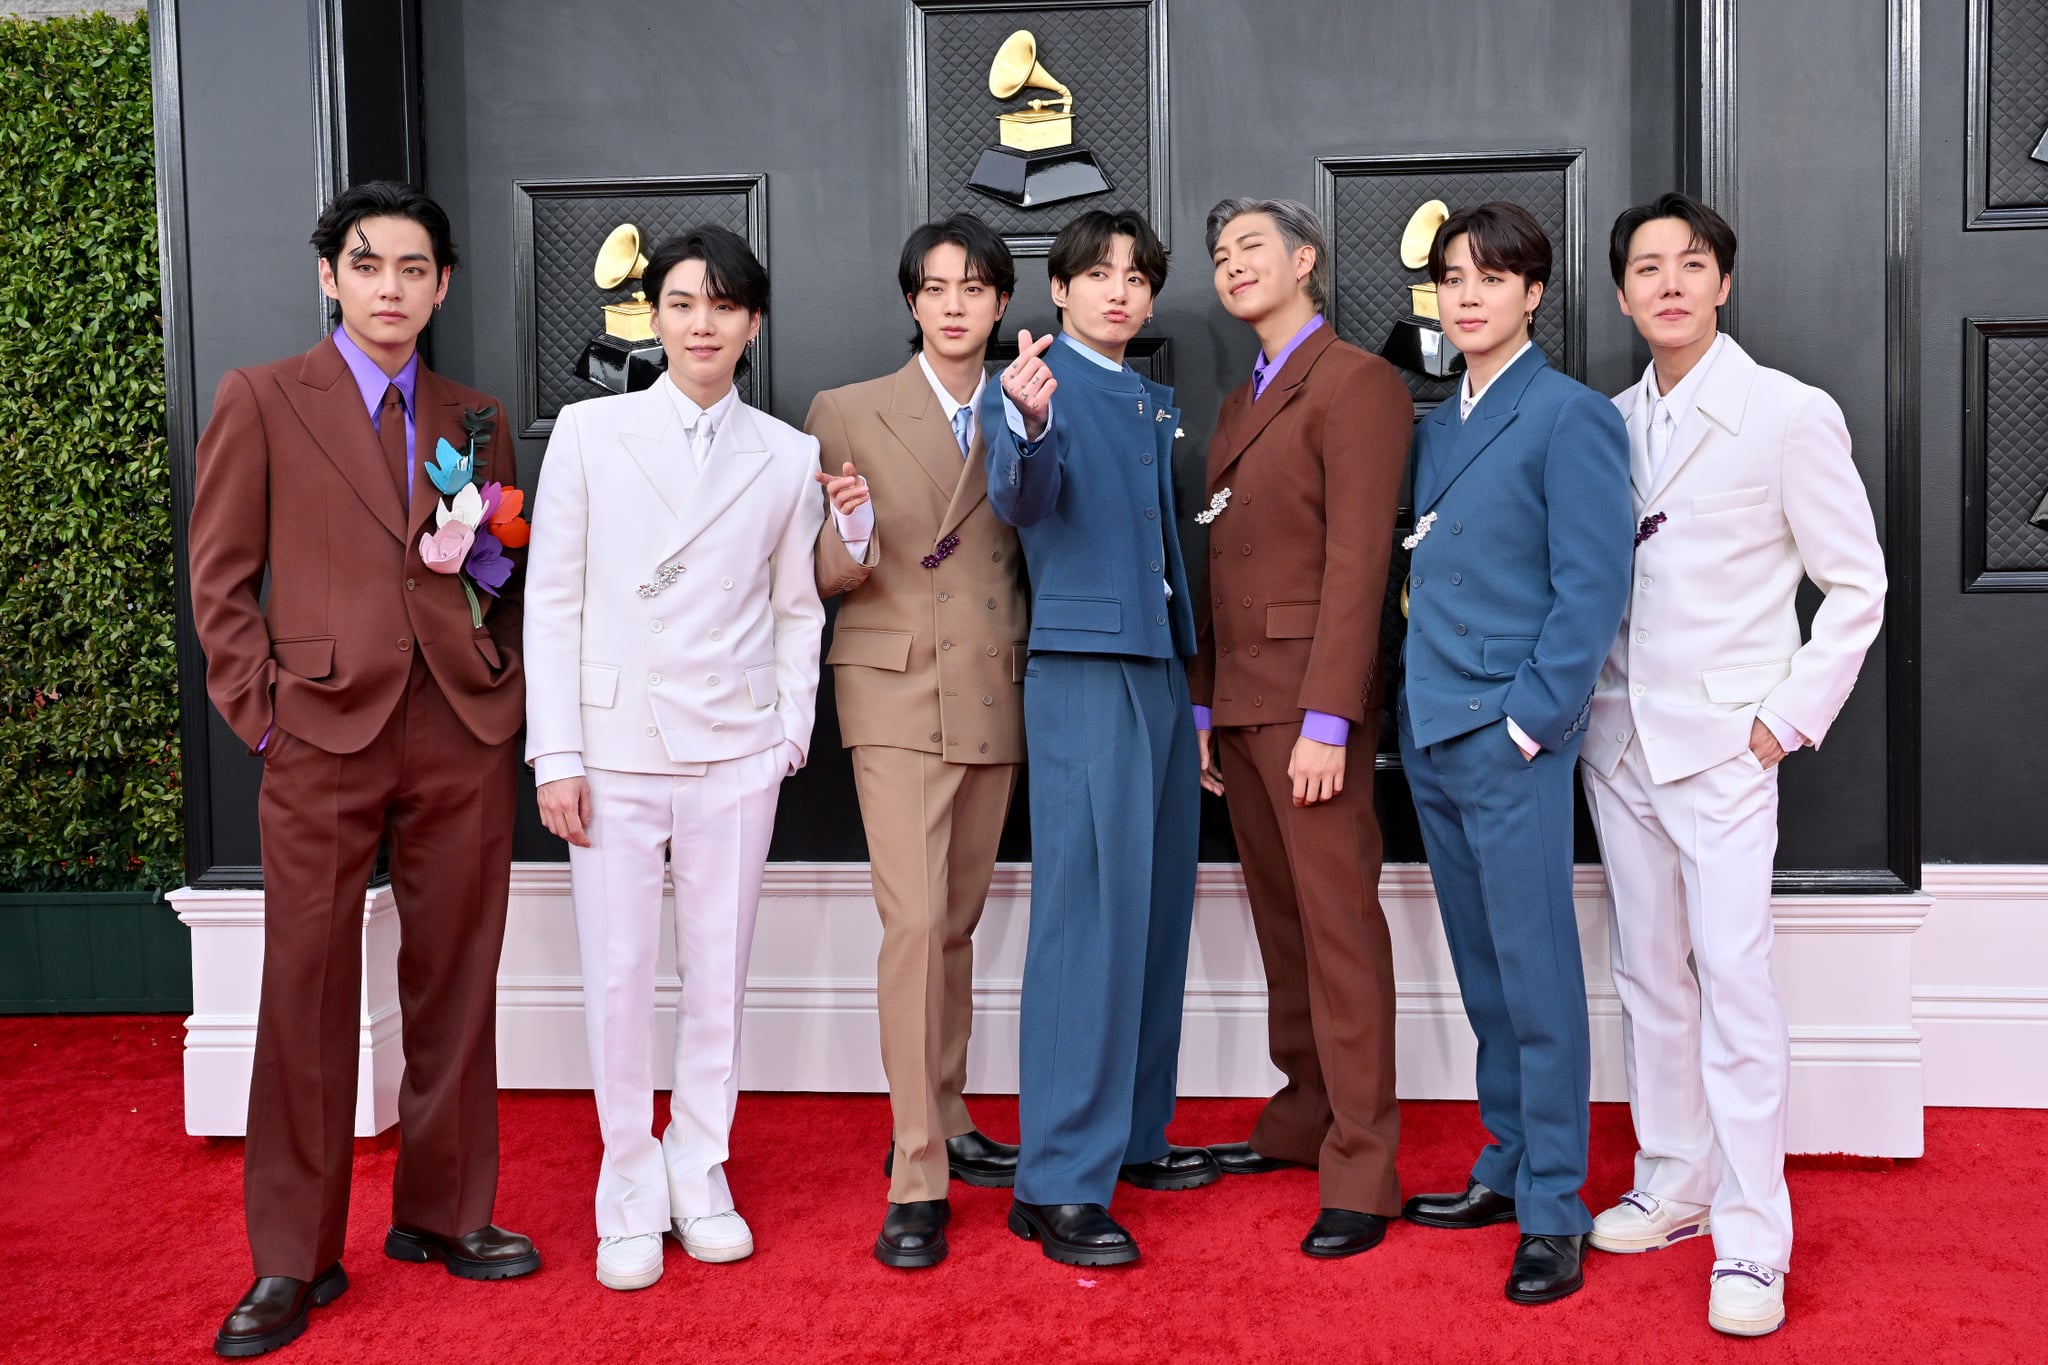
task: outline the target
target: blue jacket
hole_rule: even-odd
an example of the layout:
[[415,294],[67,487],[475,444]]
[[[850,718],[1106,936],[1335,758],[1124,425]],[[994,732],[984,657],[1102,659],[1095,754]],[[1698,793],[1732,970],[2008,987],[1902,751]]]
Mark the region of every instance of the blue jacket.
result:
[[1414,502],[1417,519],[1436,517],[1412,553],[1408,583],[1410,605],[1404,659],[1404,697],[1414,742],[1422,747],[1453,738],[1508,716],[1545,749],[1565,749],[1581,734],[1600,668],[1616,636],[1629,595],[1634,533],[1627,430],[1609,400],[1549,367],[1541,350],[1532,347],[1494,379],[1462,425],[1455,393],[1419,424],[1415,435]]
[[1172,449],[1179,416],[1170,391],[1125,368],[1114,372],[1075,353],[1063,340],[1049,348],[1044,357],[1057,382],[1052,421],[1039,441],[1022,447],[1009,428],[999,383],[985,386],[978,419],[986,448],[990,503],[999,519],[1019,529],[1033,596],[1029,649],[1160,658],[1194,655],[1194,620],[1177,531],[1172,475]]

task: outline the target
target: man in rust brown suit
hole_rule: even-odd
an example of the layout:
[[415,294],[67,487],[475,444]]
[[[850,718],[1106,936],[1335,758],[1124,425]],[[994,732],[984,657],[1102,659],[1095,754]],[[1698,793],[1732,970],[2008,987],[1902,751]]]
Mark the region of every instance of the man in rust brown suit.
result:
[[1017,534],[988,505],[983,443],[975,425],[987,344],[1015,286],[1013,259],[999,236],[976,216],[958,214],[914,230],[900,255],[899,284],[919,329],[914,357],[894,374],[818,394],[805,426],[816,437],[835,516],[821,530],[816,559],[818,590],[841,599],[830,649],[841,734],[851,752],[884,932],[877,977],[881,1048],[893,1113],[889,1206],[873,1252],[886,1265],[908,1269],[935,1265],[947,1255],[948,1175],[972,1185],[1006,1187],[1014,1183],[1018,1149],[980,1134],[962,1099],[972,1015],[972,934],[981,915],[1023,748],[1022,685],[1028,613]]
[[440,483],[470,482],[461,470],[426,468],[440,441],[488,460],[488,479],[513,487],[513,457],[496,400],[430,372],[415,343],[444,294],[456,259],[446,213],[414,187],[374,181],[343,192],[324,212],[314,233],[323,290],[339,304],[342,326],[307,354],[227,373],[197,452],[197,488],[190,528],[191,595],[213,703],[264,765],[259,807],[264,885],[264,958],[245,1154],[245,1209],[256,1280],[216,1335],[216,1352],[238,1358],[277,1349],[304,1332],[309,1312],[341,1295],[356,1093],[363,907],[367,881],[387,830],[401,938],[397,968],[406,1066],[398,1104],[402,1133],[385,1254],[486,1281],[527,1274],[541,1263],[529,1239],[490,1225],[498,1172],[494,985],[505,924],[514,805],[515,737],[523,719],[518,582],[498,548],[522,539],[467,496],[439,534]]
[[1287,1083],[1265,1108],[1248,1141],[1211,1148],[1226,1174],[1253,1174],[1298,1164],[1319,1170],[1322,1208],[1301,1245],[1310,1257],[1348,1257],[1376,1246],[1401,1205],[1396,1169],[1395,999],[1389,934],[1377,895],[1382,853],[1373,800],[1374,761],[1385,683],[1376,653],[1398,494],[1411,431],[1413,400],[1392,366],[1337,339],[1322,315],[1328,274],[1323,234],[1314,211],[1290,200],[1229,199],[1210,212],[1206,231],[1217,291],[1227,311],[1255,329],[1262,348],[1253,376],[1225,399],[1208,452],[1209,589],[1198,611],[1199,653],[1189,672],[1206,788],[1227,797],[1267,977],[1270,1050]]

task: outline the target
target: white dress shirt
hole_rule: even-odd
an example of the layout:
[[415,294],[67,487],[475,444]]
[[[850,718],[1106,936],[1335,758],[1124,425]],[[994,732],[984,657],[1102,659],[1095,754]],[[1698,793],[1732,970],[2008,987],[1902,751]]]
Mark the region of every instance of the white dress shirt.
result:
[[701,474],[716,433],[723,425],[738,399],[737,386],[731,387],[707,409],[700,406],[679,388],[670,376],[664,374],[662,385],[674,405],[685,432],[694,468]]

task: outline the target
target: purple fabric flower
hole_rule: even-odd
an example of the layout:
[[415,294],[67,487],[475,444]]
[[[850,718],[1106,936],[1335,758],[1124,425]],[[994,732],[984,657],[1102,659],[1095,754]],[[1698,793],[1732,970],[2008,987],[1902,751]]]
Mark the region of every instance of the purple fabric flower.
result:
[[482,484],[480,491],[483,514],[479,523],[480,527],[488,524],[502,501],[503,487],[501,483],[493,481]]
[[462,568],[479,589],[495,597],[509,578],[513,567],[511,561],[504,556],[502,542],[488,531],[478,530]]

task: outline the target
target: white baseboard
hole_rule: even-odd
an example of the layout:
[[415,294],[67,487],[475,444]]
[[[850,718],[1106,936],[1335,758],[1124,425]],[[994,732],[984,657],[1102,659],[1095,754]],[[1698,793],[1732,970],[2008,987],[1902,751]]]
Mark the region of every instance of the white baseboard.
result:
[[[1929,895],[1779,897],[1775,967],[1791,1024],[1794,1079],[1790,1125],[1793,1151],[1905,1156],[1921,1152],[1921,1103],[2048,1105],[2048,1075],[2022,1061],[2048,1043],[2048,867],[1929,868]],[[874,963],[880,935],[865,864],[776,863],[767,874],[750,975],[742,1055],[742,1085],[759,1090],[878,1091],[885,1089],[874,1025]],[[506,1088],[587,1088],[589,1081],[566,864],[516,864],[498,990],[498,1075]],[[1266,1056],[1264,979],[1237,866],[1205,864],[1199,875],[1179,1082],[1183,1095],[1264,1096],[1280,1081]],[[195,999],[186,1052],[188,1131],[213,1134],[242,1133],[262,950],[261,893],[184,891],[171,897],[193,932]],[[1396,953],[1398,1089],[1404,1098],[1471,1099],[1474,1041],[1464,1017],[1426,866],[1389,866],[1380,888]],[[1018,1004],[1029,896],[1029,865],[999,867],[977,940],[976,1026],[968,1060],[971,1090],[1015,1091]],[[375,1133],[393,1122],[400,1057],[393,957],[398,924],[388,889],[367,896],[358,1133]],[[1597,867],[1579,867],[1575,883],[1592,1027],[1594,1099],[1625,1100],[1619,1009],[1608,970],[1605,890]],[[657,989],[656,1038],[671,1039],[679,982],[666,944]]]

